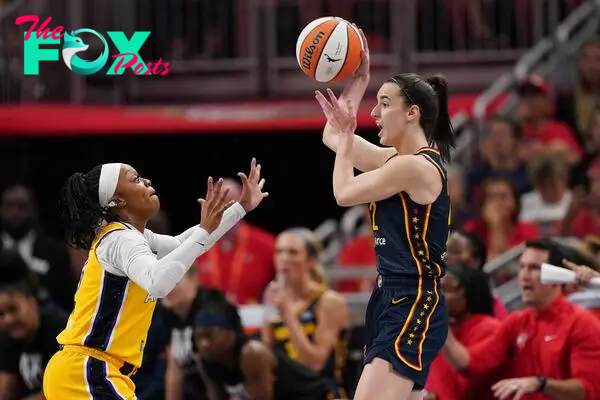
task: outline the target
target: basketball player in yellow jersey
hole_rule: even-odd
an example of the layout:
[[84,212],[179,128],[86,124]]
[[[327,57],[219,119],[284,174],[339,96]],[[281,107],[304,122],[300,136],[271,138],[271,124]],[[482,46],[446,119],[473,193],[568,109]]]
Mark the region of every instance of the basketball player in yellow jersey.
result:
[[130,378],[141,364],[144,344],[151,321],[156,299],[167,295],[185,274],[196,258],[209,249],[220,237],[260,203],[269,194],[261,192],[265,181],[260,179],[260,166],[253,158],[249,175],[238,174],[244,183],[240,202],[228,204],[225,200],[228,191],[222,189],[222,178],[215,185],[209,177],[206,199],[199,199],[202,206],[200,223],[176,237],[155,234],[145,228],[146,222],[159,210],[159,201],[149,180],[143,178],[130,166],[118,163],[100,165],[85,174],[75,173],[66,182],[63,193],[63,213],[71,241],[76,247],[90,250],[88,259],[83,269],[75,299],[75,305],[65,329],[57,338],[61,349],[50,360],[45,371],[43,386],[44,395],[47,400],[112,399],[135,399],[135,386]]

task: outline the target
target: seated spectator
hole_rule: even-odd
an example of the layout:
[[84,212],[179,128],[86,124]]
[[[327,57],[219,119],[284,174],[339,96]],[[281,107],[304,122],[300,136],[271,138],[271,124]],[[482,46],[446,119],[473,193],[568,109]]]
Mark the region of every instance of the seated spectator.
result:
[[510,377],[495,383],[492,387],[495,396],[501,398],[521,398],[524,394],[529,399],[592,399],[600,397],[600,384],[596,363],[600,356],[600,321],[564,298],[561,285],[543,285],[540,280],[541,263],[560,264],[564,254],[558,245],[549,240],[528,241],[520,259],[519,285],[521,290],[521,297],[527,308],[521,311],[514,312],[501,322],[500,328],[492,335],[475,346],[467,348],[450,331],[442,353],[452,367],[472,379],[486,376],[504,364]]
[[167,355],[166,386],[166,400],[185,400],[206,399],[206,390],[205,385],[195,365],[195,356],[197,356],[197,350],[194,346],[193,337],[193,317],[201,308],[205,295],[213,290],[204,289],[197,284],[194,269],[190,269],[188,272],[169,294],[162,301],[164,309],[164,321],[169,339],[166,351]]
[[341,370],[343,366],[345,350],[344,334],[349,325],[349,312],[345,298],[325,286],[323,269],[318,262],[320,249],[320,245],[312,233],[304,228],[294,228],[282,232],[277,238],[276,244],[275,263],[278,276],[284,283],[274,282],[270,284],[265,294],[265,303],[277,307],[280,315],[272,321],[266,320],[262,332],[263,342],[317,373],[326,380],[333,398],[346,398],[341,380]]
[[[212,248],[197,259],[195,265],[199,282],[203,287],[216,289],[224,292],[232,302],[239,305],[259,303],[265,289],[274,276],[273,258],[274,246],[274,237],[269,233],[242,220],[221,238]],[[230,179],[224,179],[223,188],[228,188],[230,200],[237,200],[241,195],[241,186],[237,181]]]
[[589,181],[587,177],[587,172],[592,163],[600,157],[600,104],[594,108],[587,127],[582,136],[581,140],[582,140],[585,152],[582,158],[571,170],[571,187],[576,188],[580,187],[587,188],[589,185]]
[[[442,281],[442,291],[445,297],[449,316],[450,328],[457,339],[468,349],[476,345],[486,338],[495,334],[501,323],[493,317],[493,300],[487,275],[482,272],[463,265],[448,266],[447,274]],[[428,380],[425,388],[429,394],[429,398],[437,400],[493,399],[490,387],[495,382],[493,374],[483,379],[470,379],[454,370],[440,353],[432,363]]]
[[70,269],[70,260],[66,245],[58,243],[44,235],[38,225],[36,205],[31,190],[21,185],[15,185],[6,189],[0,198],[0,249],[14,249],[19,252],[28,267],[38,279],[40,287],[40,297],[49,296],[57,305],[66,310],[72,310],[76,284],[76,280]]
[[164,310],[161,304],[157,303],[153,314],[150,328],[144,346],[143,362],[141,366],[131,378],[136,388],[136,400],[165,400],[165,380],[166,362],[165,348],[168,342],[168,335],[164,321]]
[[481,150],[483,160],[482,164],[473,168],[468,176],[468,185],[469,201],[471,202],[479,197],[480,187],[485,180],[490,178],[501,177],[508,179],[515,185],[518,191],[519,195],[531,190],[531,186],[526,168],[524,164],[519,158],[519,140],[521,136],[521,128],[511,120],[500,116],[496,116],[489,121],[486,128]]
[[[483,271],[483,267],[487,260],[487,253],[485,245],[477,235],[463,230],[453,230],[449,236],[447,243],[446,255],[444,261],[447,266],[463,265],[478,271]],[[506,307],[499,298],[493,295],[494,305],[494,316],[498,319],[504,319],[508,314]]]
[[557,95],[556,102],[556,115],[557,119],[569,125],[573,131],[577,133],[583,147],[585,144],[584,136],[592,116],[593,110],[596,106],[600,95],[600,37],[596,36],[588,39],[581,47],[579,51],[576,82]]
[[[374,248],[373,235],[370,231],[370,222],[369,223],[369,231],[359,235],[351,239],[344,245],[339,254],[337,264],[339,268],[353,268],[362,267],[375,269],[377,263]],[[347,278],[339,281],[337,285],[337,290],[348,293],[349,292],[371,292],[374,284],[374,278]],[[365,219],[370,221],[370,217],[369,211],[365,206]]]
[[563,220],[560,225],[560,234],[563,236],[573,236],[579,238],[583,238],[589,235],[596,235],[600,234],[600,157],[588,168],[587,175],[589,182],[589,190],[580,187],[574,190],[571,202]]
[[41,303],[38,299],[38,288],[19,253],[12,251],[5,251],[0,256],[0,398],[7,399],[43,398],[42,391],[42,379],[45,368],[49,360],[59,349],[56,336],[66,327],[68,315],[50,302]]
[[301,400],[305,399],[324,400],[331,398],[328,392],[327,382],[315,371],[290,359],[282,351],[273,351],[260,341],[246,338],[236,307],[227,301],[225,297],[217,292],[213,292],[206,300],[201,309],[194,317],[194,343],[198,350],[197,367],[207,385],[208,398],[212,400],[239,399],[256,399],[273,400],[278,399]]
[[517,122],[521,125],[523,136],[523,141],[520,145],[521,151],[521,160],[527,161],[537,156],[540,151],[549,150],[563,152],[571,163],[578,161],[582,153],[582,149],[570,127],[562,122],[553,120],[551,107],[550,88],[547,82],[537,75],[531,75],[516,88],[519,99],[517,111]]
[[464,191],[465,185],[465,177],[463,171],[458,167],[454,165],[447,166],[447,178],[448,192],[452,206],[452,213],[451,222],[453,228],[460,228],[465,222],[473,217],[473,213],[470,211],[470,207],[466,204],[466,200]]
[[521,198],[521,205],[520,220],[537,224],[542,235],[551,235],[556,233],[554,231],[556,223],[564,218],[572,198],[571,192],[568,188],[569,168],[565,159],[549,153],[544,153],[532,161],[530,165],[531,175],[535,190],[525,194]]
[[515,246],[538,237],[539,233],[537,225],[518,221],[521,206],[517,188],[506,178],[490,178],[484,182],[482,189],[482,198],[480,210],[480,217],[469,221],[464,225],[464,229],[474,233],[483,239],[488,253],[488,261]]

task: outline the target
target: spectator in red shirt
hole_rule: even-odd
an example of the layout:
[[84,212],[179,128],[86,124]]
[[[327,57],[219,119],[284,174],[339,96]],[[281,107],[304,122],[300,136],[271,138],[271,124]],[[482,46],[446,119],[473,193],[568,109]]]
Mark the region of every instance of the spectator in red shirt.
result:
[[[447,244],[446,255],[444,260],[446,265],[450,266],[457,265],[463,265],[478,271],[482,271],[487,259],[487,251],[483,242],[478,236],[470,232],[460,230],[453,230],[448,239]],[[499,298],[493,295],[493,300],[494,316],[498,319],[503,319],[508,315],[508,311]]]
[[469,377],[483,377],[502,365],[509,367],[510,379],[501,380],[492,386],[495,396],[502,399],[513,398],[532,400],[544,399],[567,400],[600,399],[600,381],[596,364],[600,358],[600,322],[589,313],[568,301],[563,295],[561,285],[543,285],[540,280],[541,263],[560,265],[564,253],[558,245],[549,240],[528,241],[520,259],[519,283],[523,302],[527,305],[526,309],[513,313],[503,321],[496,333],[476,346],[467,348],[450,332],[443,350],[444,357],[453,367]]
[[540,150],[556,150],[565,153],[573,163],[580,158],[582,151],[574,133],[569,126],[564,123],[552,119],[551,101],[549,84],[537,75],[531,75],[517,87],[517,93],[519,97],[517,112],[517,120],[521,126],[525,145],[521,147],[521,156],[524,161],[536,156]]
[[480,218],[469,221],[464,225],[463,229],[474,233],[484,240],[488,253],[488,260],[497,256],[515,246],[532,239],[539,237],[539,233],[537,225],[525,222],[519,222],[518,217],[520,213],[520,198],[516,187],[507,178],[494,177],[485,181],[482,188],[482,198],[480,210]]
[[574,190],[573,197],[570,205],[562,222],[560,232],[564,236],[574,236],[582,239],[589,235],[600,235],[600,158],[599,158],[591,164],[587,172],[589,180],[589,190],[581,187]]
[[[275,237],[262,229],[241,221],[238,225],[230,230],[212,249],[201,256],[196,261],[195,266],[200,284],[204,287],[217,289],[225,293],[230,301],[238,305],[259,303],[262,298],[263,292],[274,276],[273,258],[275,246]],[[226,179],[223,184],[223,188],[229,188],[229,194],[230,200],[238,200],[241,194],[241,186],[236,180]]]
[[[442,281],[442,291],[445,297],[449,316],[450,328],[456,338],[468,349],[478,344],[486,338],[495,334],[501,323],[493,317],[493,300],[487,275],[482,272],[463,265],[449,266],[446,274]],[[494,399],[490,387],[495,381],[494,376],[490,375],[483,379],[472,379],[459,373],[452,368],[440,353],[432,364],[426,386],[427,394],[426,399],[437,400],[461,400],[476,399],[481,400]]]

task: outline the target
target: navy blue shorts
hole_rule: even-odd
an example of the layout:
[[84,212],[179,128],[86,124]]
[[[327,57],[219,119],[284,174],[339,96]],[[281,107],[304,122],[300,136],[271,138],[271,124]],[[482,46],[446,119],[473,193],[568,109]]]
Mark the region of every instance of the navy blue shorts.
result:
[[444,344],[448,333],[448,318],[444,298],[440,291],[440,280],[425,276],[420,280],[392,279],[378,276],[377,285],[370,298],[367,308],[365,322],[365,365],[377,357],[389,362],[397,373],[414,381],[414,390],[420,390],[424,388],[431,364]]

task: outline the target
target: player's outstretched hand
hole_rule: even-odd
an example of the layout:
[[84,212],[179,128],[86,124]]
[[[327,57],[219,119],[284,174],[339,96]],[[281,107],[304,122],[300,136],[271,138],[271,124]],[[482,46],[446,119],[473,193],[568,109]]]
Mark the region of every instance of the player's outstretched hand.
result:
[[327,92],[329,100],[319,91],[315,91],[315,97],[322,109],[329,123],[342,134],[354,134],[357,125],[356,118],[356,114],[353,103],[348,100],[345,108],[341,107],[337,98],[331,89],[327,88]]
[[223,179],[221,178],[214,184],[212,177],[209,177],[207,181],[207,192],[206,197],[198,200],[201,205],[201,216],[200,227],[210,233],[218,227],[221,221],[223,213],[232,203],[227,201],[228,188],[222,189]]
[[268,192],[262,192],[265,183],[265,179],[261,179],[261,165],[257,163],[256,159],[252,157],[250,171],[247,177],[244,173],[238,173],[243,185],[241,194],[240,203],[246,212],[250,212],[260,204],[264,198],[268,197]]

